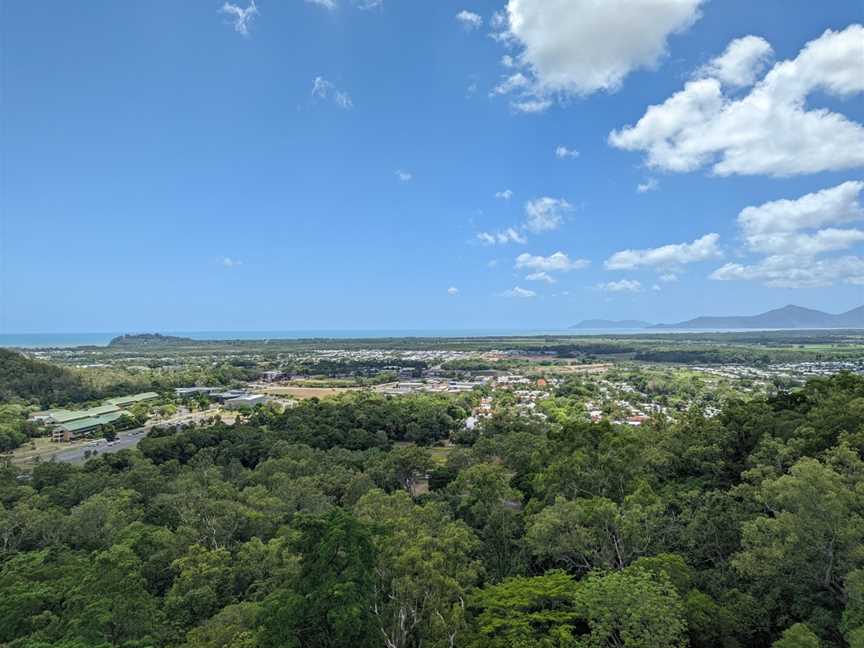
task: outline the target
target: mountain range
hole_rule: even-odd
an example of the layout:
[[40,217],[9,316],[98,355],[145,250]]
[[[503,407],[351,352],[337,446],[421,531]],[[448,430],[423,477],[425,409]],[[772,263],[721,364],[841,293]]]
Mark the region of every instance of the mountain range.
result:
[[594,319],[583,321],[570,327],[572,329],[706,329],[712,330],[725,329],[851,329],[864,328],[864,305],[839,314],[833,314],[794,305],[787,306],[751,316],[704,316],[673,324],[651,324],[638,320],[626,320],[618,321]]

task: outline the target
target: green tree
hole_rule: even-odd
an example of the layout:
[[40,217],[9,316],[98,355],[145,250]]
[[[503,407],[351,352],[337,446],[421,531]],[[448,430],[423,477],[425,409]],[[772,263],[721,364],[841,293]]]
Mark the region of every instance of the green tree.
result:
[[69,622],[69,635],[95,642],[106,641],[114,647],[129,641],[146,639],[161,630],[161,616],[157,600],[146,590],[146,582],[141,573],[141,562],[131,549],[119,544],[96,555],[91,568],[76,588],[70,592],[67,604],[71,614]]
[[802,623],[797,623],[784,631],[782,637],[772,644],[772,648],[820,648],[821,646],[819,639],[808,626]]
[[338,508],[323,516],[302,518],[298,524],[299,535],[295,547],[301,557],[300,572],[293,589],[277,591],[263,602],[261,645],[266,648],[334,648],[344,646],[365,648],[379,645],[379,636],[373,617],[376,555],[371,531],[349,514]]
[[522,534],[521,493],[510,486],[506,472],[502,466],[489,464],[479,464],[463,470],[447,489],[457,515],[476,531],[482,542],[482,552],[487,569],[492,579],[499,580],[514,573],[520,560],[519,538]]
[[376,489],[364,496],[355,507],[356,516],[381,530],[375,539],[378,550],[376,577],[374,615],[386,645],[390,648],[457,645],[465,626],[463,602],[469,589],[478,579],[481,565],[476,556],[480,543],[465,523],[453,520],[443,505],[435,503],[417,506],[406,493],[398,492],[388,495]]
[[478,648],[505,648],[518,647],[555,648],[575,645],[574,638],[583,626],[581,608],[577,600],[577,585],[571,576],[562,571],[551,571],[542,576],[532,577],[512,577],[476,592],[469,603],[476,612],[475,625],[476,636],[472,644]]

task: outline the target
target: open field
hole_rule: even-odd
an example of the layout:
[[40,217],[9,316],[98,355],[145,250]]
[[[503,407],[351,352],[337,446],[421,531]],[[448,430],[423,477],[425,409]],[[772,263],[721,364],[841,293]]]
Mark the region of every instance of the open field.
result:
[[269,386],[261,389],[262,393],[277,396],[289,396],[297,399],[324,398],[330,397],[349,392],[356,391],[361,388],[310,387],[288,386]]

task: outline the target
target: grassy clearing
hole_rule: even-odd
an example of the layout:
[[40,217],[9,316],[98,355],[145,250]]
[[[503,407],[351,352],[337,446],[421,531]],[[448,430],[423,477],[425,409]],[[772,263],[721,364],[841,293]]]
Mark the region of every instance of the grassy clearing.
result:
[[265,387],[261,391],[266,394],[278,396],[289,396],[297,399],[322,398],[332,397],[341,394],[357,390],[359,388],[323,387],[306,387],[284,386]]

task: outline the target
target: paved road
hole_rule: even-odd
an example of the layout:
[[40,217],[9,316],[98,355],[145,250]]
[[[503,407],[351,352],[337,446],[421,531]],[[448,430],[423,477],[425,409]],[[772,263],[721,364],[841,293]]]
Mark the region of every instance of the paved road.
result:
[[[43,461],[53,461],[68,463],[81,464],[94,455],[111,454],[127,449],[135,448],[138,444],[150,431],[153,427],[173,425],[180,423],[190,422],[213,416],[215,412],[207,411],[176,418],[120,433],[116,441],[111,444],[102,440],[93,445],[87,445],[60,452],[43,459]],[[84,457],[87,451],[92,452],[90,457]]]

